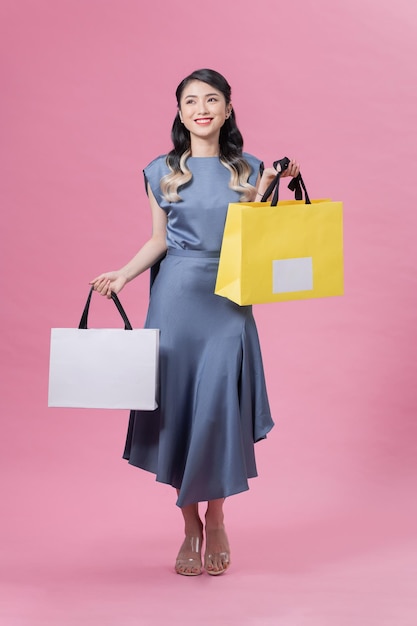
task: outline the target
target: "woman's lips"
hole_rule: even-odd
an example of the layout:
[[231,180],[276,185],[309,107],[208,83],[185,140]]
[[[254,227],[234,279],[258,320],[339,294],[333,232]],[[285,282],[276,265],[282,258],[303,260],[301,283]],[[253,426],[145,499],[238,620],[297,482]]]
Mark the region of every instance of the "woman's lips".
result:
[[199,118],[194,121],[199,125],[205,125],[210,124],[210,123],[212,120],[212,118]]

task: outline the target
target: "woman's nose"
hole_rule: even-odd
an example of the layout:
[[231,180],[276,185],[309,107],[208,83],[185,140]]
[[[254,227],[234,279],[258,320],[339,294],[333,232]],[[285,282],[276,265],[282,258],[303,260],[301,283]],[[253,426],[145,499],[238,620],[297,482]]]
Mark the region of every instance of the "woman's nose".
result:
[[207,113],[207,105],[205,101],[200,101],[199,104],[198,108],[199,114],[203,113]]

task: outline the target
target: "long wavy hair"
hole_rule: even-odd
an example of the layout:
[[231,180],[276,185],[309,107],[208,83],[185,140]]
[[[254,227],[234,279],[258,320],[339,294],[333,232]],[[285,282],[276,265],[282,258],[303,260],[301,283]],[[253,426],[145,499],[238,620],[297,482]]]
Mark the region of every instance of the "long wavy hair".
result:
[[[181,98],[184,90],[189,83],[197,80],[208,84],[223,94],[227,106],[231,100],[231,88],[226,79],[219,73],[210,69],[201,69],[195,71],[181,81],[176,90],[176,95],[178,110],[173,123],[171,134],[172,141],[174,146],[167,156],[166,161],[170,172],[162,178],[160,186],[165,199],[169,202],[180,202],[181,198],[178,192],[179,188],[191,181],[192,175],[187,166],[187,160],[191,153],[191,144],[190,133],[181,121],[179,113]],[[229,184],[230,188],[241,194],[241,200],[247,201],[253,199],[255,192],[255,188],[247,182],[252,169],[242,155],[243,143],[243,138],[237,126],[235,113],[233,108],[220,131],[219,142],[219,157],[221,162],[230,172],[231,176]]]

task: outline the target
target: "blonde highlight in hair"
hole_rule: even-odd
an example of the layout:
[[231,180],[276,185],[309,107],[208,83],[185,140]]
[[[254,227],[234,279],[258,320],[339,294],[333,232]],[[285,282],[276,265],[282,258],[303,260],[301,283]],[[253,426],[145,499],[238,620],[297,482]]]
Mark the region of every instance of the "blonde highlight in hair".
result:
[[248,163],[243,158],[239,160],[238,165],[236,162],[232,164],[222,157],[219,158],[223,166],[229,170],[231,174],[231,178],[229,183],[229,187],[240,194],[240,201],[253,201],[256,194],[256,188],[247,181],[251,173],[251,169]]
[[190,149],[187,149],[181,156],[179,160],[179,168],[176,169],[172,166],[168,157],[166,161],[170,172],[161,179],[160,186],[163,195],[166,200],[171,203],[180,202],[181,198],[178,192],[179,187],[184,185],[191,181],[192,175],[191,171],[187,168],[186,162],[191,153]]

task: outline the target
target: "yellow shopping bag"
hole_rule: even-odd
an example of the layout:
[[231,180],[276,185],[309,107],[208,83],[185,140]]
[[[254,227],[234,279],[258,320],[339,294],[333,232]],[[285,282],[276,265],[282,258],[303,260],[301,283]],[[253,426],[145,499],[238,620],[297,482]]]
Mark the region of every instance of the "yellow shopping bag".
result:
[[272,202],[235,203],[229,204],[220,257],[215,293],[243,305],[343,295],[343,241],[342,202],[333,202],[328,199],[310,200],[301,177],[294,178],[289,187],[296,191],[296,197],[300,197],[301,184],[305,191],[305,200],[280,201],[274,206],[278,199],[279,173],[264,197],[269,197],[275,185],[275,192]]

